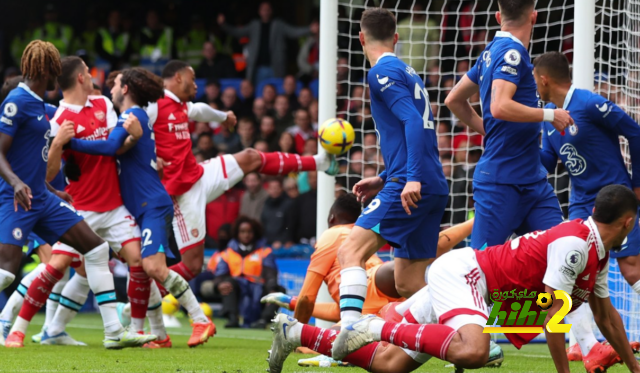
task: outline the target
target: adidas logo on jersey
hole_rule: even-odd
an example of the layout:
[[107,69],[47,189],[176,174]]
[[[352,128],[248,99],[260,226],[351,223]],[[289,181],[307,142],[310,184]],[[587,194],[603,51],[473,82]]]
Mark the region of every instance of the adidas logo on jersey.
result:
[[168,120],[175,120],[176,118],[173,113],[170,113],[169,117],[168,115]]
[[81,125],[78,125],[76,133],[79,133],[84,131],[85,129],[85,127]]
[[590,275],[591,274],[588,274],[581,279],[587,281],[589,279]]

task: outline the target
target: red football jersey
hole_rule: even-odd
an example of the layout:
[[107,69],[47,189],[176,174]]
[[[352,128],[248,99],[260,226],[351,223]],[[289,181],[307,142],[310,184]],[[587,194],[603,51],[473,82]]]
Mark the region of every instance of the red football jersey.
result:
[[[80,169],[81,174],[78,181],[70,181],[65,190],[74,198],[74,207],[79,210],[97,212],[105,212],[110,211],[122,205],[117,169],[116,157],[89,155],[68,149],[63,152],[63,159],[73,156]],[[90,96],[84,106],[67,104],[62,100],[54,117],[51,121],[52,135],[56,134],[59,127],[66,119],[74,122],[75,138],[89,140],[104,140],[108,138],[109,130],[117,124],[117,115],[114,110],[112,102],[104,96]]]
[[[157,101],[157,118],[153,126],[155,136],[157,155],[165,161],[162,181],[168,193],[173,196],[181,195],[188,191],[203,175],[204,170],[197,162],[192,152],[192,142],[189,130],[189,103],[180,102],[179,98],[169,91],[165,89],[165,97]],[[147,111],[153,110],[150,106]]]
[[[517,238],[502,245],[490,247],[476,253],[478,264],[485,274],[489,295],[495,291],[527,291],[545,292],[545,284],[556,290],[563,290],[571,295],[574,310],[587,300],[592,290],[601,299],[609,296],[607,279],[609,255],[605,250],[595,223],[590,218],[585,221],[578,219],[557,226],[546,231],[533,232]],[[507,338],[518,348],[535,338],[535,334],[518,334],[508,333]]]

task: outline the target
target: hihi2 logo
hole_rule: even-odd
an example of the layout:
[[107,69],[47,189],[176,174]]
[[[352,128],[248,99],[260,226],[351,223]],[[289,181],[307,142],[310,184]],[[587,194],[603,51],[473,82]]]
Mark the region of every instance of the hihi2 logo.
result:
[[[553,305],[553,299],[550,293],[538,293],[534,291],[530,293],[526,290],[518,292],[514,290],[501,292],[496,288],[491,295],[493,307],[487,322],[487,326],[483,328],[483,333],[534,333],[538,334],[543,332],[543,325],[548,313],[547,310]],[[570,296],[567,292],[560,290],[554,290],[555,298],[563,300],[563,305],[549,321],[545,328],[551,333],[568,333],[572,325],[560,323],[572,308],[572,301]],[[504,303],[506,309],[501,309]]]

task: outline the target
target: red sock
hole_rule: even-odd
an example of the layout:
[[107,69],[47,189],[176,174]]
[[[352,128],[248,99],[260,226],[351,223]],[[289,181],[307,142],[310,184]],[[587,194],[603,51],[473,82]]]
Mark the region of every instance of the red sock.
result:
[[150,293],[150,279],[141,266],[136,266],[134,267],[130,267],[130,276],[128,290],[128,295],[131,305],[131,317],[138,319],[145,319],[148,306],[148,301]]
[[381,335],[381,340],[412,350],[425,353],[439,358],[446,361],[446,353],[449,347],[450,342],[457,332],[449,326],[438,324],[397,324],[388,322],[384,324]]
[[292,172],[307,171],[312,171],[317,169],[316,162],[313,156],[301,156],[293,154],[278,152],[267,153],[259,152],[262,160],[262,165],[258,172],[268,175],[286,175]]
[[195,278],[195,276],[183,262],[180,262],[168,268],[170,269],[177,273],[187,281],[187,282]]
[[[321,354],[328,356],[331,356],[331,350],[333,342],[337,336],[338,332],[337,330],[327,329],[305,325],[304,324],[301,334],[301,345]],[[370,366],[378,346],[380,342],[375,342],[364,347],[345,357],[344,360],[357,366],[368,370]]]
[[25,320],[31,321],[33,317],[45,304],[55,284],[65,275],[49,265],[47,265],[44,271],[41,272],[33,281],[29,287],[27,293],[24,298],[24,302],[22,308],[20,309],[19,316]]

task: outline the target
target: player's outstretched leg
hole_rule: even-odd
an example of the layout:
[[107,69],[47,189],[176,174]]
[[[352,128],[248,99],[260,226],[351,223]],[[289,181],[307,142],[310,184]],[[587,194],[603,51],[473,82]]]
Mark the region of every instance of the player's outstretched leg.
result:
[[245,175],[252,172],[257,172],[268,175],[286,175],[292,172],[313,171],[323,171],[329,175],[336,175],[339,171],[339,166],[334,156],[326,154],[320,154],[312,156],[303,156],[279,152],[273,152],[265,153],[252,149],[247,149],[233,155]]
[[68,334],[65,330],[66,326],[77,314],[86,300],[90,289],[83,264],[75,268],[76,273],[69,281],[60,294],[60,304],[51,322],[43,334],[40,343],[46,345],[63,345],[86,346],[83,342],[77,341]]
[[119,349],[129,347],[139,347],[157,338],[153,335],[140,335],[127,328],[123,328],[119,321],[115,305],[116,301],[113,278],[108,266],[109,256],[109,245],[98,237],[83,220],[72,227],[61,237],[60,241],[76,249],[84,255],[88,282],[96,297],[103,320],[105,331],[105,339],[103,343],[106,349]]

